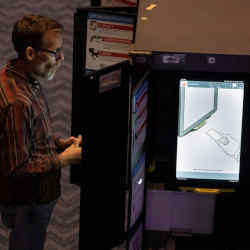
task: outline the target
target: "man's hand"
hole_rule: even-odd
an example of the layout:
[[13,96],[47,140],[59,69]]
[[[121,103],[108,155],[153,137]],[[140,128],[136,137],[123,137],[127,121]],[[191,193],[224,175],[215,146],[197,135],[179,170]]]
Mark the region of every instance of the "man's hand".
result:
[[65,148],[67,148],[73,144],[78,145],[78,146],[81,145],[82,141],[82,136],[80,135],[77,136],[79,137],[75,137],[71,136],[67,138],[63,139],[64,138],[60,138],[60,141],[64,147]]
[[67,166],[71,164],[79,164],[81,160],[82,154],[82,147],[81,149],[82,138],[80,134],[77,138],[75,137],[70,137],[66,139],[64,139],[64,142],[68,144],[66,145],[69,145],[63,152],[58,155],[59,158],[63,167]]

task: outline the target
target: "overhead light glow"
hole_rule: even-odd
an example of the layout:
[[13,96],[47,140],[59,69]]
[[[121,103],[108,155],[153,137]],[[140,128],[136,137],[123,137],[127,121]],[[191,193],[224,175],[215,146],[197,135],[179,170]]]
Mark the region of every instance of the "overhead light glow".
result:
[[146,6],[146,10],[150,11],[151,10],[153,9],[158,5],[154,4],[150,4],[147,8]]

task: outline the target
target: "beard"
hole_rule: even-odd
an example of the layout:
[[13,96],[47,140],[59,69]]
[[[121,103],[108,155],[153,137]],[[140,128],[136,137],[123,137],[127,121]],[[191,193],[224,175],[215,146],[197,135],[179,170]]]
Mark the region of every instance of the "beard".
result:
[[50,72],[46,72],[48,73],[43,77],[47,80],[52,80],[54,77],[56,72],[48,71]]
[[49,62],[48,63],[41,65],[38,66],[35,70],[34,74],[46,80],[52,80],[54,78],[55,74],[60,66],[62,64],[58,63],[54,64]]

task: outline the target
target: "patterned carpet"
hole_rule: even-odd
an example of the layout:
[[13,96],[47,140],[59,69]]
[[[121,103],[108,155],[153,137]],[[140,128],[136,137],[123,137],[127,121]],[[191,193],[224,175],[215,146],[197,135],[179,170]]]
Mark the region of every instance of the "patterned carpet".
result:
[[[0,63],[0,68],[6,63],[8,59],[15,57],[15,53],[11,43],[11,33],[13,23],[20,17],[26,14],[38,14],[50,16],[60,21],[64,25],[65,29],[64,46],[65,60],[54,81],[44,83],[50,106],[53,118],[55,122],[54,127],[57,135],[65,137],[70,136],[71,106],[72,68],[73,40],[73,15],[76,8],[90,6],[90,0],[54,0],[53,2],[48,0],[39,1],[31,0],[25,0],[6,1],[0,0]],[[48,229],[48,233],[45,250],[78,250],[79,213],[80,203],[79,199],[80,190],[77,186],[69,184],[69,168],[64,168],[62,176],[62,195],[54,211],[51,222]],[[0,250],[7,250],[8,246],[8,233],[0,222]]]

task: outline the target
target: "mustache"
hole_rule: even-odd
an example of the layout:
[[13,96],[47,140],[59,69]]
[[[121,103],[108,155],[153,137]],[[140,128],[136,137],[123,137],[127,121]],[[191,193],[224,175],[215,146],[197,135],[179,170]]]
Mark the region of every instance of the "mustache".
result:
[[46,66],[46,70],[56,69],[56,70],[61,67],[61,62],[58,62],[54,64],[50,63],[49,62]]

